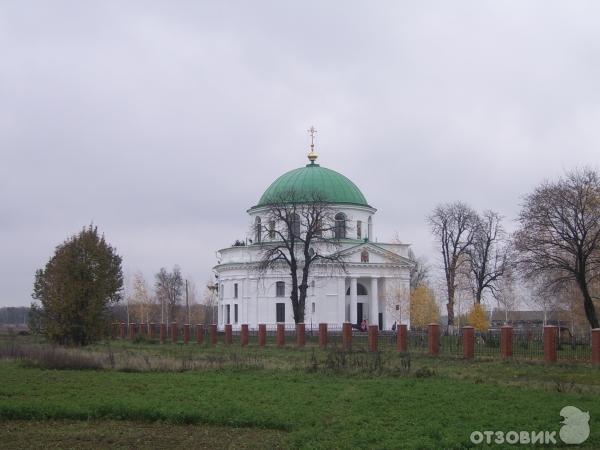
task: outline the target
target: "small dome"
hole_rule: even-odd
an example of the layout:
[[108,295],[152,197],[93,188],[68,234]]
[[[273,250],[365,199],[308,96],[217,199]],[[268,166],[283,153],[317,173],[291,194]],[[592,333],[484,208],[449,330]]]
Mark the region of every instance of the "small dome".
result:
[[296,202],[309,201],[315,198],[315,194],[321,195],[326,202],[340,204],[351,204],[363,206],[369,206],[364,196],[356,185],[344,175],[316,164],[309,164],[303,167],[287,172],[275,180],[266,190],[255,207],[259,207],[280,201],[286,194],[293,193]]

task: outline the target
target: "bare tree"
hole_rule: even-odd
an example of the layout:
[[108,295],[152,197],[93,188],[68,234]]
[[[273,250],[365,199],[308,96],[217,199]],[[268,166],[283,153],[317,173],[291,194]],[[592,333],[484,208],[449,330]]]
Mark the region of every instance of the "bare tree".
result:
[[206,313],[204,318],[208,319],[210,324],[214,323],[215,315],[215,310],[217,306],[217,295],[218,285],[209,280],[206,284],[203,296],[203,303]]
[[131,294],[128,299],[129,306],[134,314],[138,315],[140,322],[148,322],[153,303],[153,299],[145,279],[142,273],[138,271],[134,275],[132,281],[132,289]]
[[171,320],[175,318],[176,307],[181,303],[182,299],[184,285],[179,266],[175,266],[172,272],[168,272],[165,268],[161,268],[159,272],[155,276],[155,290],[157,299],[161,305],[161,323],[165,323],[165,313],[167,323]]
[[448,327],[454,327],[454,300],[456,285],[456,275],[460,265],[466,261],[463,257],[473,242],[476,218],[476,213],[468,206],[460,201],[455,203],[439,205],[428,218],[431,230],[440,246],[444,267],[447,297],[447,303]]
[[504,321],[506,325],[510,320],[509,316],[510,312],[515,310],[517,306],[517,297],[515,281],[513,274],[509,269],[506,269],[502,277],[499,278],[492,293],[498,304],[498,309],[504,311],[505,318]]
[[599,328],[599,323],[590,287],[600,275],[600,180],[597,172],[590,169],[580,169],[567,173],[566,176],[554,182],[544,182],[526,197],[518,219],[520,226],[514,237],[515,247],[519,254],[519,267],[526,278],[538,278],[545,273],[553,275],[542,279],[554,286],[574,281],[579,287],[587,320],[592,328]]
[[[265,273],[270,269],[281,270],[286,267],[291,277],[292,286],[290,295],[295,323],[304,323],[305,311],[305,302],[307,293],[309,276],[313,267],[319,264],[326,264],[331,269],[344,269],[344,257],[340,254],[341,242],[348,234],[347,221],[325,200],[325,196],[317,192],[308,198],[293,191],[288,191],[271,200],[260,222],[254,225],[259,231],[257,236],[261,244],[261,250],[259,266],[259,273]],[[268,240],[263,240],[263,236],[267,236]]]
[[488,209],[483,215],[477,217],[474,222],[474,230],[472,243],[467,252],[472,280],[475,302],[480,304],[486,289],[494,295],[498,289],[498,284],[506,270],[508,253],[506,238],[506,234],[501,224],[502,218],[499,214]]
[[455,320],[456,326],[460,329],[461,326],[468,323],[468,313],[472,310],[474,303],[475,305],[473,282],[468,259],[468,255],[465,253],[459,257],[455,278],[455,295],[454,300]]
[[562,297],[564,293],[565,284],[556,285],[552,279],[552,274],[548,272],[538,276],[537,278],[529,278],[527,284],[529,295],[527,301],[528,305],[542,311],[543,315],[543,326],[547,325],[548,317],[550,313],[554,313],[561,309]]
[[429,275],[430,269],[429,265],[424,257],[417,257],[411,249],[409,249],[409,257],[414,263],[410,273],[410,288],[412,292],[419,286],[427,282]]
[[397,324],[407,323],[410,316],[410,295],[412,291],[409,292],[398,280],[388,279],[386,282],[386,288],[381,296],[387,311],[389,315],[394,321]]
[[587,330],[589,326],[581,300],[581,296],[579,288],[575,282],[570,282],[565,288],[561,301],[561,307],[569,321],[570,329],[572,334],[577,334],[579,330]]

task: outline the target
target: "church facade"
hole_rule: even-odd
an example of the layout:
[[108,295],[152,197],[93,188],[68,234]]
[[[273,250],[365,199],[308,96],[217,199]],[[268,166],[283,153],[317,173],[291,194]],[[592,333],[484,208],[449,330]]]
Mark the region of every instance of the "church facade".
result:
[[[252,224],[246,241],[217,251],[218,263],[213,269],[217,278],[218,294],[218,326],[221,330],[225,324],[231,324],[235,330],[245,323],[253,330],[260,324],[273,325],[277,323],[295,324],[291,298],[291,282],[290,267],[284,263],[260,270],[260,265],[269,246],[274,246],[284,235],[274,232],[276,225],[273,220],[273,201],[281,202],[292,191],[295,202],[314,197],[315,193],[326,200],[334,225],[322,233],[330,233],[328,241],[336,244],[322,248],[325,258],[314,261],[310,267],[304,314],[305,326],[317,328],[320,322],[340,327],[343,322],[377,324],[381,330],[389,330],[399,323],[410,325],[409,304],[409,287],[410,273],[413,263],[409,257],[409,244],[379,243],[375,237],[375,215],[377,210],[368,203],[364,195],[353,182],[341,174],[315,163],[317,156],[313,148],[309,155],[310,164],[283,174],[268,187],[256,205],[247,210]],[[328,258],[344,262],[334,265]],[[298,223],[298,234],[303,229]]]

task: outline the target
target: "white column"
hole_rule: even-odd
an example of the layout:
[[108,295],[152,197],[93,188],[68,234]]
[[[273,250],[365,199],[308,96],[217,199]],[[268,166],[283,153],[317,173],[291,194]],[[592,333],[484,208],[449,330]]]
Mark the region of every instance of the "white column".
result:
[[254,289],[255,289],[253,294],[254,296],[254,301],[255,307],[254,311],[255,323],[255,327],[258,328],[259,320],[259,280],[257,279],[255,283]]
[[[382,277],[382,296],[385,298],[382,301],[382,322],[383,330],[390,330],[392,326],[393,320],[392,315],[389,310],[390,307],[395,309],[394,305],[390,306],[387,304],[388,300],[385,296],[389,294],[388,287],[388,282],[389,278]],[[393,303],[393,301],[389,300],[390,301]]]
[[378,278],[371,278],[371,312],[370,316],[369,325],[378,325],[379,307],[378,303],[379,299],[378,292]]
[[358,319],[357,318],[357,278],[353,276],[350,280],[350,320],[352,324],[356,324]]
[[338,279],[338,310],[336,320],[340,325],[345,322],[345,311],[346,313],[345,306],[345,277],[340,276]]
[[240,283],[239,294],[240,314],[239,321],[240,327],[242,323],[243,324],[247,323],[247,301],[245,297],[246,289],[246,283],[247,283],[246,279],[242,279]]

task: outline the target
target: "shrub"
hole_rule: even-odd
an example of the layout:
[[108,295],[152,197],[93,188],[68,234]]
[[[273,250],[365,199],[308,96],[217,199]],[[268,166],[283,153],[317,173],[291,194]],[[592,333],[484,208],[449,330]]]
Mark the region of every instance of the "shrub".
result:
[[470,312],[468,317],[470,325],[474,327],[478,331],[487,331],[489,327],[489,322],[486,313],[483,308],[481,304],[477,303]]
[[427,378],[432,377],[436,375],[436,371],[427,367],[421,367],[415,371],[415,377],[418,378]]

